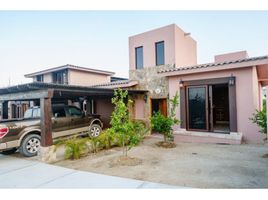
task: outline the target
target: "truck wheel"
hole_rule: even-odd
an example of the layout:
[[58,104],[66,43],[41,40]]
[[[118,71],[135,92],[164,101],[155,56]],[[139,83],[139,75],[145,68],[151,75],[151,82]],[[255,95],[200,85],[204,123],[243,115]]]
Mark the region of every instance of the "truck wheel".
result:
[[11,148],[13,149],[6,150],[1,152],[1,154],[5,155],[9,155],[15,153],[17,150],[17,148]]
[[100,134],[102,130],[101,126],[97,124],[93,124],[93,126],[92,124],[89,131],[90,137],[98,137]]
[[30,134],[25,137],[22,142],[19,150],[22,155],[28,157],[36,156],[38,151],[39,151],[41,144],[41,137],[39,135],[35,134]]

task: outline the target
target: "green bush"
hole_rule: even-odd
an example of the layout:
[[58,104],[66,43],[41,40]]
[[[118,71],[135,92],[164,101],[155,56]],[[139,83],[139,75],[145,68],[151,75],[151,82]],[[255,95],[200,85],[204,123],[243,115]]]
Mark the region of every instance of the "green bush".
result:
[[107,149],[108,149],[114,146],[118,146],[118,139],[114,136],[116,135],[112,133],[113,130],[111,129],[107,129],[102,131],[101,135],[100,135],[96,138],[99,140],[100,144],[101,147]]
[[172,135],[172,127],[174,124],[174,122],[172,118],[167,117],[163,116],[160,112],[156,112],[151,119],[152,129],[157,132],[164,135],[164,141],[166,142],[168,138],[170,138]]
[[168,140],[166,139],[173,140],[174,136],[173,135],[173,131],[172,129],[173,125],[180,123],[180,122],[176,117],[176,108],[178,107],[179,103],[179,96],[177,92],[176,92],[175,96],[171,99],[169,100],[170,106],[169,106],[170,108],[168,117],[163,116],[159,111],[152,116],[151,121],[151,125],[153,130],[159,132],[157,133],[163,134],[165,143]]
[[88,140],[87,138],[74,138],[67,140],[63,143],[65,144],[65,158],[68,159],[79,159],[85,152],[87,148],[87,144]]
[[252,122],[257,124],[260,129],[260,132],[264,134],[267,134],[267,117],[266,106],[266,102],[264,99],[263,104],[263,109],[261,110],[256,110],[255,114],[254,112],[252,118],[249,119],[253,121]]

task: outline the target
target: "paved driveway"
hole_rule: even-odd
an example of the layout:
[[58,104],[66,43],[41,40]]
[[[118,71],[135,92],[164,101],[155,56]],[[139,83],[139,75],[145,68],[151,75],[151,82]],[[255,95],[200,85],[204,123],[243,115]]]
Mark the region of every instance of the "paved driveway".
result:
[[94,173],[80,171],[42,163],[41,162],[22,159],[11,156],[6,156],[0,155],[0,188],[179,188],[173,186],[149,182],[130,179],[98,174]]

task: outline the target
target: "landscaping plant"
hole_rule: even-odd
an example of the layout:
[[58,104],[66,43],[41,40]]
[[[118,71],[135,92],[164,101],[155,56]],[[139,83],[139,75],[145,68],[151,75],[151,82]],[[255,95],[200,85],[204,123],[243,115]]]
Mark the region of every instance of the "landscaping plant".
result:
[[65,145],[65,158],[68,159],[78,159],[85,153],[87,146],[88,138],[78,138],[74,137],[74,138],[66,140],[64,143]]
[[166,141],[171,140],[174,138],[173,135],[173,128],[172,130],[173,125],[180,123],[178,122],[180,121],[176,118],[176,114],[175,111],[179,104],[179,97],[177,92],[174,97],[169,101],[170,103],[170,110],[168,116],[166,117],[159,112],[159,111],[152,116],[151,121],[152,128],[153,130],[159,132],[157,133],[163,134],[164,138],[164,142],[168,142]]
[[110,128],[112,129],[111,133],[115,134],[118,139],[120,146],[122,146],[123,154],[125,156],[127,156],[127,153],[131,148],[139,143],[142,137],[137,131],[140,126],[136,124],[139,122],[135,122],[135,123],[131,120],[129,115],[128,108],[132,103],[132,102],[128,97],[128,92],[121,89],[119,89],[114,91],[114,97],[112,98],[112,102],[115,106],[114,110],[112,114],[111,121],[110,123],[112,127]]
[[267,139],[267,115],[266,106],[266,102],[267,101],[263,100],[263,106],[262,110],[256,110],[255,114],[254,112],[252,118],[249,119],[253,121],[252,122],[257,124],[260,129],[260,132],[264,134],[266,134],[266,141]]

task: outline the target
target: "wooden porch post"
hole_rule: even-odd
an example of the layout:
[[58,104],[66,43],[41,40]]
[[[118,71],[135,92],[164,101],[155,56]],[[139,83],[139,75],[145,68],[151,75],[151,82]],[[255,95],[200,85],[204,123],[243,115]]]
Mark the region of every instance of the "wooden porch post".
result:
[[42,98],[40,99],[41,117],[41,146],[43,147],[47,147],[52,145],[53,144],[52,137],[52,130],[51,113],[51,98]]

